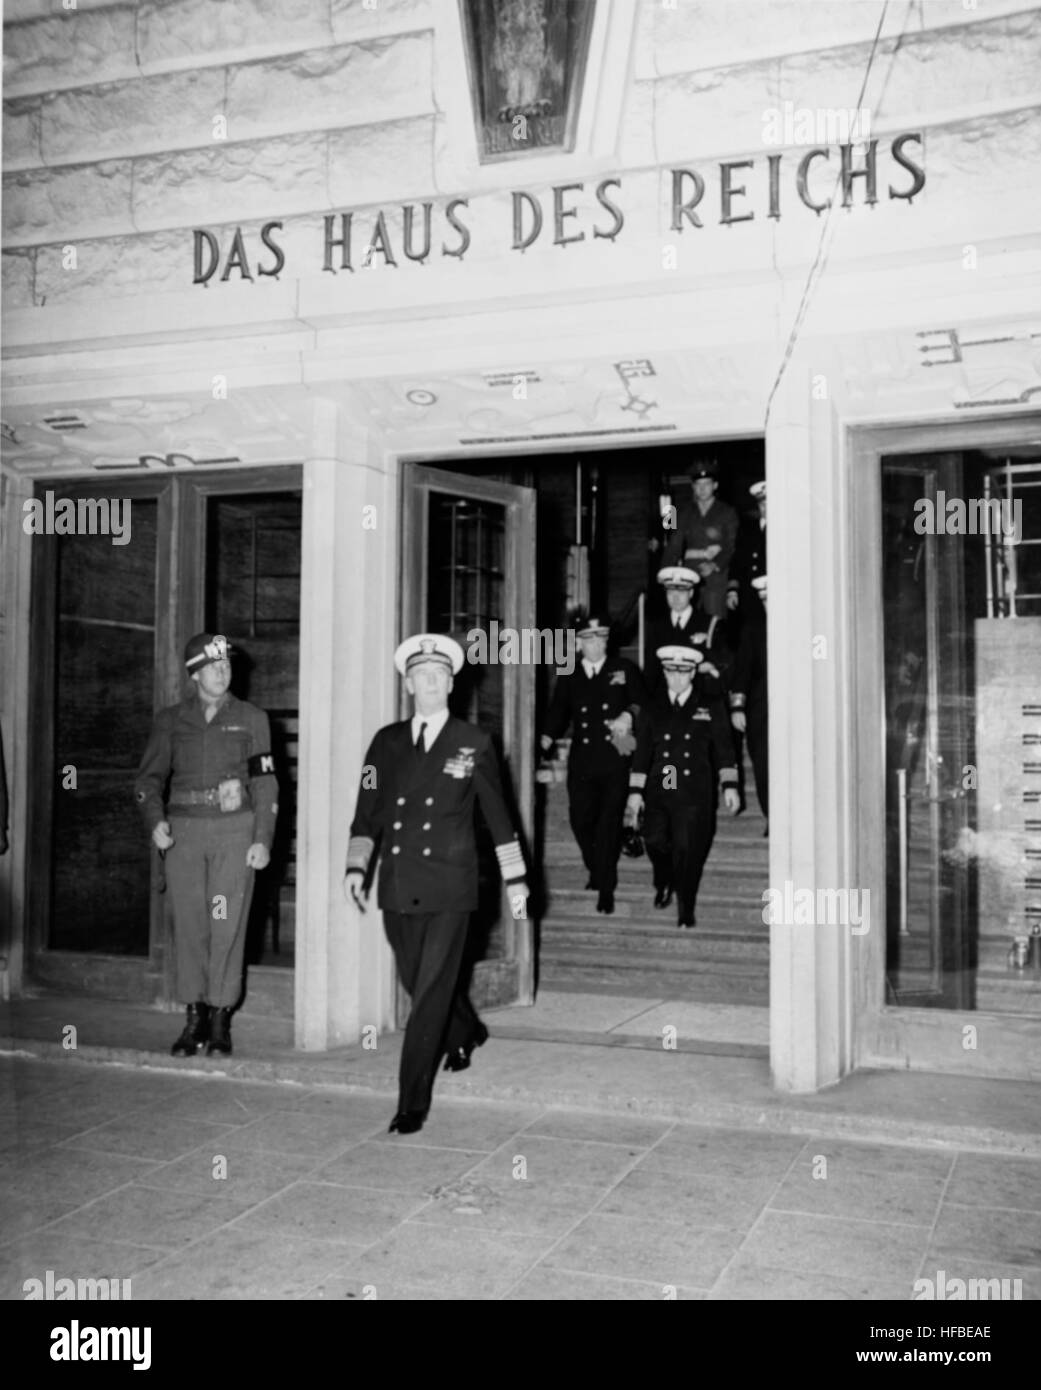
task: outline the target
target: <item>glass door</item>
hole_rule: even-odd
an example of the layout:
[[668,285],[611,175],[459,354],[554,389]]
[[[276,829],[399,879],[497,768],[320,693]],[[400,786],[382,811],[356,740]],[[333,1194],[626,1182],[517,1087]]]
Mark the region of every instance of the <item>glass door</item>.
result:
[[[454,684],[450,706],[454,714],[489,730],[501,754],[504,790],[519,822],[527,863],[531,865],[534,788],[534,708],[536,664],[531,660],[501,661],[510,634],[516,634],[521,654],[535,650],[535,495],[532,489],[415,465],[404,466],[401,636],[422,630],[453,635],[469,656]],[[533,920],[514,920],[505,898],[490,837],[481,834],[481,902],[471,927],[468,949],[474,1004],[531,1003],[534,995]],[[409,712],[403,686],[403,715]]]

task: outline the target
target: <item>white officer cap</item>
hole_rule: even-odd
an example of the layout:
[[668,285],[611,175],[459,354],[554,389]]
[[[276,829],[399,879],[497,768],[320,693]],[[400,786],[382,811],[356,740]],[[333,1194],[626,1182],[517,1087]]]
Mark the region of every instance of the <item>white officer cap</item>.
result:
[[695,648],[677,645],[668,645],[656,649],[656,655],[664,670],[683,671],[693,672],[704,659],[704,653]]
[[448,667],[452,674],[458,673],[464,663],[464,654],[460,645],[451,638],[445,635],[423,633],[409,637],[400,644],[394,654],[394,665],[401,676],[407,675],[415,666],[427,662],[439,663]]
[[700,577],[696,571],[683,566],[670,566],[657,571],[657,581],[667,588],[675,587],[693,589],[700,581]]
[[758,500],[766,497],[766,484],[765,480],[760,480],[750,486],[749,491],[752,496]]

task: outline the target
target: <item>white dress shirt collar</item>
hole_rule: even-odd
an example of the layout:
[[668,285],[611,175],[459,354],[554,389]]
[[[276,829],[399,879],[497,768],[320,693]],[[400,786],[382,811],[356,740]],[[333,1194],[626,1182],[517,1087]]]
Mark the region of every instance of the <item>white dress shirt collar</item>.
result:
[[425,750],[429,751],[450,717],[450,711],[446,708],[439,712],[425,717],[415,713],[411,721],[411,738],[414,746],[418,737],[421,725],[425,723],[427,727],[424,737]]
[[583,658],[582,664],[587,677],[592,678],[598,675],[607,657],[602,657],[599,662],[594,664]]

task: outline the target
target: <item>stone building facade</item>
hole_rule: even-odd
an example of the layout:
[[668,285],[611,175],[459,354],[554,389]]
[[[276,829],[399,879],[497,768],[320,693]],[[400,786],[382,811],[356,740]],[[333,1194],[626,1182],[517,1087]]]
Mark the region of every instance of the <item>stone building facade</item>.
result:
[[[764,438],[770,506],[771,887],[860,885],[885,902],[879,462],[884,455],[1029,448],[1040,439],[1038,155],[1041,10],[1023,0],[928,0],[891,4],[829,0],[596,0],[571,147],[482,162],[475,129],[463,10],[451,0],[137,0],[9,0],[4,13],[3,273],[4,445],[0,711],[16,827],[27,823],[33,777],[33,539],[18,522],[39,487],[198,477],[207,470],[302,470],[296,1032],[299,1047],[320,1050],[393,1023],[393,980],[387,947],[344,901],[339,879],[366,736],[399,707],[390,657],[404,622],[403,493],[409,467],[562,449]],[[771,929],[771,1061],[779,1087],[814,1091],[861,1065],[918,1066],[1018,1075],[1041,1030],[1035,1016],[1003,1014],[984,1052],[964,1046],[965,1013],[887,1006],[884,929],[857,935],[778,921]],[[18,833],[0,864],[7,980],[16,991],[34,977],[29,848]],[[179,636],[172,623],[156,628],[157,698],[176,689]]]

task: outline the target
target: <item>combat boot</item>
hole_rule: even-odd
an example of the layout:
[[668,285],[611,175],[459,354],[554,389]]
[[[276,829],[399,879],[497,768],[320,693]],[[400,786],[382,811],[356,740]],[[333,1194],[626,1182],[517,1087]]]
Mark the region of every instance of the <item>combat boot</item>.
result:
[[214,1008],[212,1019],[210,1038],[206,1051],[207,1056],[218,1054],[230,1055],[232,1051],[230,1028],[232,1009],[228,1007]]
[[202,1000],[187,1006],[185,1028],[171,1048],[171,1054],[175,1056],[193,1056],[205,1046],[210,1035],[210,1006]]

